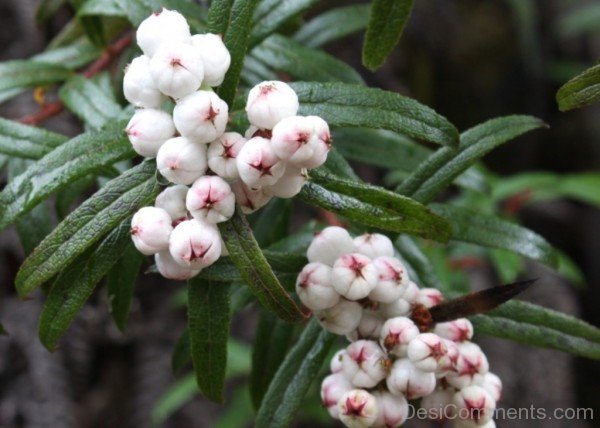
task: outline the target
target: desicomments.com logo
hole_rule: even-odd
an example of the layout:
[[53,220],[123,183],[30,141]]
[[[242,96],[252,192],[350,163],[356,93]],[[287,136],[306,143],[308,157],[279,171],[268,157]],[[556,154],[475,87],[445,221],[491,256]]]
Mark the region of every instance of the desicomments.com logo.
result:
[[[498,421],[509,420],[594,420],[594,409],[590,408],[559,408],[549,409],[538,407],[531,405],[530,407],[512,408],[498,408],[493,411],[492,418]],[[460,408],[453,404],[429,408],[418,408],[409,403],[409,410],[407,419],[413,419],[424,420],[428,419],[435,420],[453,420],[457,419],[468,420],[475,420],[488,419],[489,417],[483,409],[472,409]]]

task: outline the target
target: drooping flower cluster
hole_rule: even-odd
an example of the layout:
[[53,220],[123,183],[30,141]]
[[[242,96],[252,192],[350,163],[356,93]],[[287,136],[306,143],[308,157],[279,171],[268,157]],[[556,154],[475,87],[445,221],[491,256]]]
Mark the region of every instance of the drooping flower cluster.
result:
[[[226,132],[229,116],[228,105],[211,89],[222,84],[231,61],[230,55],[220,36],[213,34],[192,34],[185,18],[176,11],[163,9],[141,22],[136,34],[137,42],[143,54],[133,60],[126,70],[122,87],[126,99],[137,108],[125,130],[135,151],[143,157],[156,158],[158,172],[172,184],[158,196],[154,207],[144,207],[133,216],[131,233],[134,243],[142,254],[154,255],[158,271],[167,278],[184,280],[192,277],[217,260],[225,250],[216,224],[227,220],[234,214],[236,200],[247,214],[263,207],[273,196],[288,198],[299,193],[307,178],[307,169],[318,167],[325,162],[331,141],[328,124],[317,116],[298,116],[298,97],[289,85],[278,81],[261,82],[249,92],[246,109],[250,125],[244,136],[235,132]],[[172,114],[162,109],[168,99],[175,103]]]
[[404,265],[395,255],[392,242],[382,234],[366,234],[353,239],[342,227],[328,227],[315,236],[307,252],[309,262],[297,277],[296,290],[301,301],[308,307],[326,330],[345,336],[351,343],[347,348],[339,351],[331,361],[331,374],[324,379],[321,388],[322,401],[332,417],[340,420],[348,427],[399,427],[406,421],[409,411],[408,400],[420,399],[420,405],[430,419],[455,420],[458,427],[493,427],[492,414],[501,395],[502,384],[499,378],[490,372],[486,356],[478,346],[471,342],[473,327],[466,318],[438,324],[430,331],[414,321],[417,315],[442,302],[443,297],[437,289],[420,288],[410,280]]

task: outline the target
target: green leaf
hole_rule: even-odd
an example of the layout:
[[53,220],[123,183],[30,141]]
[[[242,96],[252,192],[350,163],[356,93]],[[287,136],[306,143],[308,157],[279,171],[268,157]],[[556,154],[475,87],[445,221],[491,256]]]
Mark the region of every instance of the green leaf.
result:
[[70,70],[76,69],[90,62],[95,59],[100,55],[101,51],[84,37],[80,37],[70,44],[66,46],[47,50],[31,57],[31,60],[36,62],[59,65]]
[[91,187],[96,181],[96,175],[92,174],[86,176],[71,183],[60,191],[56,196],[55,209],[59,220],[64,219],[69,213],[73,204],[81,197],[83,193]]
[[293,37],[299,42],[308,47],[319,47],[361,30],[367,26],[369,15],[370,6],[361,4],[336,8],[318,15],[307,23],[303,24]]
[[275,32],[283,25],[295,17],[301,14],[320,1],[318,0],[261,0],[254,15],[254,25],[252,28],[252,36],[250,42],[250,46],[255,46],[270,35]]
[[250,30],[252,26],[252,19],[258,0],[235,0],[231,8],[228,19],[229,25],[224,36],[224,42],[231,55],[231,64],[223,82],[218,91],[219,96],[229,105],[231,106],[236,93],[244,61],[244,57],[248,48]]
[[280,35],[272,35],[254,48],[249,55],[257,61],[261,62],[271,70],[285,73],[298,80],[308,80],[318,82],[334,82],[338,81],[348,83],[362,84],[363,80],[358,73],[350,66],[323,51],[306,47],[291,39]]
[[106,234],[135,212],[139,208],[152,202],[158,192],[159,188],[155,178],[156,168],[154,161],[146,161],[141,164],[129,170],[122,175],[112,180],[63,220],[50,235],[46,237],[30,256],[25,260],[17,274],[15,285],[21,297],[26,295],[58,273],[78,256],[92,246]]
[[328,122],[331,126],[350,127],[362,127],[378,129],[385,129],[439,144],[453,146],[458,143],[458,131],[449,121],[431,109],[410,98],[391,92],[361,86],[342,83],[320,83],[298,82],[291,85],[297,93],[300,101],[300,115],[318,115]]
[[450,230],[449,225],[444,219],[434,214],[426,207],[415,201],[380,187],[345,179],[314,169],[310,174],[310,180],[304,187],[299,197],[306,202],[334,212],[357,222],[371,226],[395,232],[404,232],[444,242],[448,240]]
[[[106,37],[105,37],[103,24],[99,17],[93,16],[75,15],[81,24],[81,27],[89,39],[94,45],[103,46],[106,44]],[[69,0],[77,12],[88,0]]]
[[9,183],[0,194],[0,230],[16,220],[20,216],[29,211],[48,196],[72,182],[82,177],[99,170],[120,160],[132,157],[134,153],[123,131],[124,123],[116,122],[102,130],[87,132],[74,138],[54,149]]
[[124,332],[129,314],[136,281],[139,270],[145,257],[137,250],[131,240],[123,252],[123,256],[119,259],[108,273],[107,278],[107,292],[111,315],[120,331]]
[[45,21],[55,13],[60,7],[64,5],[65,0],[43,0],[38,3],[36,14],[36,21],[41,22]]
[[173,373],[175,374],[179,373],[190,360],[191,356],[189,329],[186,328],[176,343],[172,353],[171,362],[171,368]]
[[227,360],[227,344],[231,316],[228,284],[192,279],[188,281],[188,320],[191,356],[197,383],[203,394],[212,401],[222,403]]
[[428,202],[432,200],[458,176],[493,149],[502,144],[529,131],[546,126],[541,120],[530,116],[509,116],[490,120],[466,131],[460,135],[460,145],[456,148],[440,148],[421,164],[396,190],[400,193],[412,197],[421,202]]
[[413,239],[405,235],[401,235],[395,240],[394,245],[400,253],[402,258],[415,272],[418,277],[419,285],[425,287],[437,288],[443,291],[449,290],[448,288],[440,279],[432,263],[417,245]]
[[255,426],[258,428],[277,427],[289,426],[302,403],[303,398],[319,371],[328,354],[329,349],[334,341],[336,336],[321,329],[317,321],[313,318],[307,326],[304,331],[279,368],[265,395],[257,415]]
[[2,324],[1,322],[0,325],[0,336],[8,335],[7,331],[6,330]]
[[558,261],[557,256],[553,248],[543,237],[528,229],[503,219],[458,206],[442,204],[430,204],[432,210],[449,221],[452,229],[451,239],[481,246],[508,250],[553,267],[557,266]]
[[588,69],[579,75],[573,78],[563,85],[558,91],[556,95],[556,99],[560,110],[564,112],[570,110],[583,107],[600,101],[600,64]]
[[96,250],[92,248],[83,253],[71,265],[61,272],[53,284],[40,316],[39,327],[39,336],[41,341],[48,350],[53,351],[59,338],[64,334],[80,310],[91,295],[95,287],[102,278],[119,258],[131,240],[129,231],[130,227],[129,220],[125,220],[106,237]]
[[269,312],[262,310],[256,330],[252,355],[252,368],[249,381],[250,387],[250,392],[254,408],[259,409],[263,398],[275,374],[285,357],[293,336],[294,330],[294,326],[277,318]]
[[59,97],[66,107],[86,124],[93,128],[100,128],[110,120],[118,117],[122,110],[121,106],[117,103],[113,96],[93,81],[84,77],[78,75],[72,77],[63,85],[59,91]]
[[0,153],[15,157],[30,159],[39,159],[66,141],[67,137],[39,128],[26,125],[13,121],[0,118]]
[[65,80],[71,76],[72,72],[66,68],[60,65],[29,60],[12,60],[0,63],[0,91],[10,89],[39,86],[60,82]]
[[250,217],[249,220],[253,230],[255,238],[260,246],[263,248],[281,239],[287,235],[291,213],[292,203],[291,199],[278,198],[274,198],[271,202],[264,207],[257,213]]
[[371,7],[369,20],[362,52],[362,61],[365,66],[373,71],[380,67],[397,44],[401,36],[412,10],[414,4],[414,0],[373,0]]
[[208,13],[207,24],[207,31],[211,33],[224,35],[228,28],[230,22],[231,10],[235,0],[212,0]]

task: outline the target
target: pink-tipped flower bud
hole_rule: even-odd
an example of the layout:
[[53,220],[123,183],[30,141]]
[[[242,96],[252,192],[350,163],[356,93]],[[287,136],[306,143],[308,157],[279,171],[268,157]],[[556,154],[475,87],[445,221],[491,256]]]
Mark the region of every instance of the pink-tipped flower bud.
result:
[[261,189],[252,189],[241,181],[235,181],[231,186],[236,198],[237,203],[241,206],[243,213],[248,214],[256,211],[266,205],[272,198],[272,196],[268,195]]
[[228,105],[212,91],[199,90],[183,97],[177,103],[173,112],[173,120],[176,128],[183,136],[197,143],[209,143],[220,137],[224,133],[228,119]]
[[183,185],[176,185],[165,188],[158,196],[155,201],[155,206],[164,209],[170,215],[172,222],[176,224],[187,219],[187,210],[185,202],[188,191],[188,187]]
[[184,137],[177,137],[168,140],[162,145],[158,152],[156,161],[159,172],[168,180],[173,183],[187,185],[191,184],[200,177],[205,174],[207,168],[206,149],[206,145],[195,143]]
[[407,349],[407,356],[416,367],[421,370],[427,372],[435,372],[448,365],[448,349],[444,340],[435,334],[431,333],[422,333],[409,342]]
[[237,157],[237,167],[241,180],[247,185],[252,188],[274,185],[284,174],[286,167],[285,163],[276,156],[271,145],[270,140],[260,137],[254,137],[246,142],[240,151]]
[[288,165],[282,177],[278,179],[276,183],[272,185],[263,187],[266,194],[282,198],[291,198],[299,193],[306,182],[308,177],[307,170],[305,169],[296,168],[292,165]]
[[402,317],[409,316],[411,312],[411,304],[407,301],[402,298],[400,298],[390,303],[383,303],[379,305],[379,310],[382,315],[386,318]]
[[429,419],[439,422],[455,418],[454,406],[452,404],[454,395],[456,390],[452,388],[438,388],[430,394],[422,398],[421,403],[421,408],[425,410]]
[[402,395],[394,395],[387,391],[377,391],[373,393],[375,397],[378,405],[379,411],[377,418],[372,426],[378,428],[397,428],[404,424],[409,414],[409,408],[407,400]]
[[173,259],[169,251],[165,250],[155,254],[155,261],[157,269],[162,276],[168,279],[177,280],[187,280],[197,275],[201,271],[182,266]]
[[435,326],[434,331],[439,336],[455,342],[465,342],[471,340],[473,336],[473,327],[470,321],[465,318],[461,318],[449,322],[439,323]]
[[442,294],[438,289],[432,288],[424,288],[419,290],[420,292],[416,300],[416,303],[421,304],[428,308],[435,306],[443,302],[444,298]]
[[313,126],[316,143],[314,145],[314,151],[312,157],[303,162],[302,162],[297,165],[310,169],[317,168],[326,162],[329,151],[331,148],[331,138],[328,124],[321,118],[317,116],[308,116],[307,119],[311,120]]
[[370,258],[358,253],[352,253],[340,257],[333,265],[332,276],[333,288],[340,294],[350,300],[359,300],[367,297],[377,284],[378,278],[378,272]]
[[175,135],[175,128],[171,116],[165,112],[153,109],[141,109],[136,111],[126,127],[126,132],[134,150],[143,157],[156,157],[161,146],[169,139]]
[[489,364],[485,355],[479,346],[471,342],[463,342],[458,344],[459,354],[455,371],[451,372],[446,375],[446,379],[450,385],[458,389],[466,387],[473,384],[474,380],[477,375],[483,375],[489,371]]
[[412,281],[409,281],[409,283],[404,292],[402,296],[402,299],[406,300],[409,304],[415,304],[420,295],[420,291],[421,291],[417,285],[417,284]]
[[339,413],[337,405],[342,396],[354,388],[350,382],[345,377],[342,373],[335,373],[326,377],[321,384],[321,398],[323,405],[334,419],[339,419]]
[[208,151],[208,165],[211,170],[221,177],[228,180],[235,180],[239,178],[239,174],[237,168],[236,158],[247,140],[238,133],[232,132],[226,132],[220,137],[209,144]]
[[159,47],[149,63],[151,75],[157,87],[163,94],[176,99],[184,97],[194,92],[199,88],[203,78],[203,63],[199,53],[192,45],[183,43],[172,42],[163,44]]
[[273,129],[271,141],[275,152],[278,157],[294,164],[301,164],[312,158],[318,141],[314,132],[314,127],[311,119],[300,116],[292,116],[283,119],[277,123]]
[[307,257],[310,262],[320,262],[332,266],[341,256],[355,252],[355,249],[353,241],[347,230],[341,227],[335,226],[330,226],[316,233],[307,251]]
[[366,340],[359,340],[349,345],[346,349],[349,358],[343,358],[342,365],[344,374],[354,386],[362,388],[371,388],[375,386],[387,376],[387,357],[380,347],[377,342]]
[[474,384],[480,386],[486,390],[496,402],[500,401],[502,397],[502,382],[500,378],[494,373],[489,372],[482,375],[476,375],[474,378]]
[[436,379],[434,373],[422,371],[415,367],[409,359],[403,358],[395,361],[386,379],[386,384],[390,392],[397,395],[403,395],[408,399],[420,398],[428,395],[434,391],[436,384]]
[[158,90],[150,73],[149,65],[150,59],[145,54],[137,57],[126,67],[123,79],[123,92],[125,97],[130,103],[136,107],[151,108],[158,108],[167,98]]
[[185,18],[179,12],[170,10],[164,8],[159,12],[154,13],[140,23],[136,33],[137,42],[144,54],[151,57],[158,49],[161,44],[174,42],[189,43],[191,40],[191,36],[189,26]]
[[351,301],[341,299],[337,304],[330,308],[320,311],[315,311],[315,316],[324,329],[338,335],[344,335],[349,333],[357,328],[361,320],[363,308],[358,303]]
[[229,68],[231,60],[231,56],[220,35],[207,33],[208,34],[198,34],[191,37],[191,42],[193,46],[197,48],[201,55],[204,66],[204,79],[203,84],[213,87],[219,86],[223,81],[226,73]]
[[378,272],[378,281],[376,286],[369,295],[369,299],[384,303],[391,303],[399,299],[408,285],[409,281],[406,269],[402,263],[397,258],[384,256],[373,259],[373,263]]
[[398,357],[402,357],[406,356],[408,344],[419,335],[419,330],[412,320],[406,317],[396,317],[387,320],[383,325],[380,334],[380,343],[383,349],[385,349],[390,353]]
[[194,182],[187,194],[186,202],[186,206],[188,210],[194,218],[211,223],[219,223],[227,220],[232,217],[235,210],[235,197],[229,184],[221,178],[217,176],[202,176]]
[[355,389],[348,392],[341,397],[338,403],[339,420],[345,425],[350,428],[364,428],[372,426],[377,418],[379,410],[375,397],[367,391],[359,389]]
[[175,227],[171,235],[169,243],[169,251],[174,260],[181,265],[193,269],[202,269],[212,264],[217,261],[221,254],[221,240],[219,230],[213,225],[194,219],[184,221]]
[[331,280],[331,267],[320,263],[308,263],[302,270],[298,276],[296,283],[296,291],[300,299],[305,306],[314,311],[322,310],[333,307],[339,302],[340,296],[333,288]]
[[131,234],[134,245],[143,255],[152,255],[168,248],[170,236],[173,230],[169,214],[164,209],[153,207],[144,207],[137,211],[132,218],[131,227]]
[[355,341],[361,339],[366,339],[379,340],[380,335],[384,320],[378,312],[371,310],[365,309],[360,322],[356,330],[355,330],[346,336],[351,341]]
[[348,358],[348,355],[346,349],[341,349],[335,353],[330,362],[330,369],[331,373],[338,373],[342,372],[343,368],[343,362],[344,358]]
[[463,388],[456,393],[453,398],[453,402],[456,407],[457,417],[461,420],[474,422],[478,425],[482,425],[491,420],[494,411],[496,407],[496,402],[484,388],[474,385]]
[[276,124],[284,118],[296,115],[299,107],[298,97],[295,92],[290,86],[283,82],[277,81],[265,81],[251,88],[248,97],[246,107],[247,116],[251,124],[264,129],[273,129]]
[[358,253],[365,255],[371,258],[384,257],[394,257],[394,248],[390,239],[386,236],[381,234],[375,233],[370,234],[366,233],[355,238],[354,242]]

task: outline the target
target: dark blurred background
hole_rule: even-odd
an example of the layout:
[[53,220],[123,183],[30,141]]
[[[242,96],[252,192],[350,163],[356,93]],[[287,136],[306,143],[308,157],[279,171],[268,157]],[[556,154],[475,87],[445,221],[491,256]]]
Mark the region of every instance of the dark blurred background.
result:
[[[530,113],[550,124],[550,130],[538,131],[501,147],[486,158],[485,165],[502,176],[527,171],[548,171],[566,173],[598,170],[600,163],[600,105],[562,114],[557,108],[554,95],[561,84],[600,59],[600,6],[593,15],[585,8],[600,2],[589,0],[433,0],[418,1],[401,43],[382,69],[373,75],[360,66],[361,34],[327,46],[327,50],[360,70],[368,84],[412,96],[449,118],[461,131],[495,116]],[[170,304],[180,285],[161,282],[151,275],[139,279],[132,315],[126,336],[117,331],[107,314],[105,293],[99,292],[86,307],[56,353],[50,354],[37,342],[36,325],[42,301],[40,294],[25,302],[17,300],[11,283],[24,255],[15,232],[11,229],[0,234],[0,319],[11,335],[0,337],[0,427],[149,427],[155,403],[175,381],[169,366],[171,349],[185,323],[183,311]],[[600,327],[600,216],[594,207],[565,199],[526,205],[517,213],[522,222],[569,255],[583,271],[586,287],[578,288],[534,263],[527,266],[528,275],[543,278],[525,299],[578,316]],[[503,407],[591,407],[600,419],[600,364],[553,351],[536,349],[496,339],[477,337],[490,357],[491,369],[502,377],[505,384]],[[70,17],[69,8],[63,8],[44,26],[35,25],[35,0],[0,0],[0,59],[25,58],[40,51]],[[161,425],[167,427],[215,427],[222,409],[196,396]],[[256,320],[255,310],[251,307],[236,316],[233,331],[238,340],[250,343]],[[593,426],[593,421],[499,421],[499,427],[576,427]],[[36,109],[30,93],[0,107],[1,117],[17,118]],[[498,279],[488,265],[469,269],[467,273],[474,288],[495,285]],[[72,135],[80,131],[79,125],[66,113],[47,123],[50,128]],[[381,179],[382,172],[358,165],[359,172],[373,181]],[[310,419],[308,410],[297,426],[320,426],[324,423]],[[353,3],[346,1],[329,1],[325,7]]]

